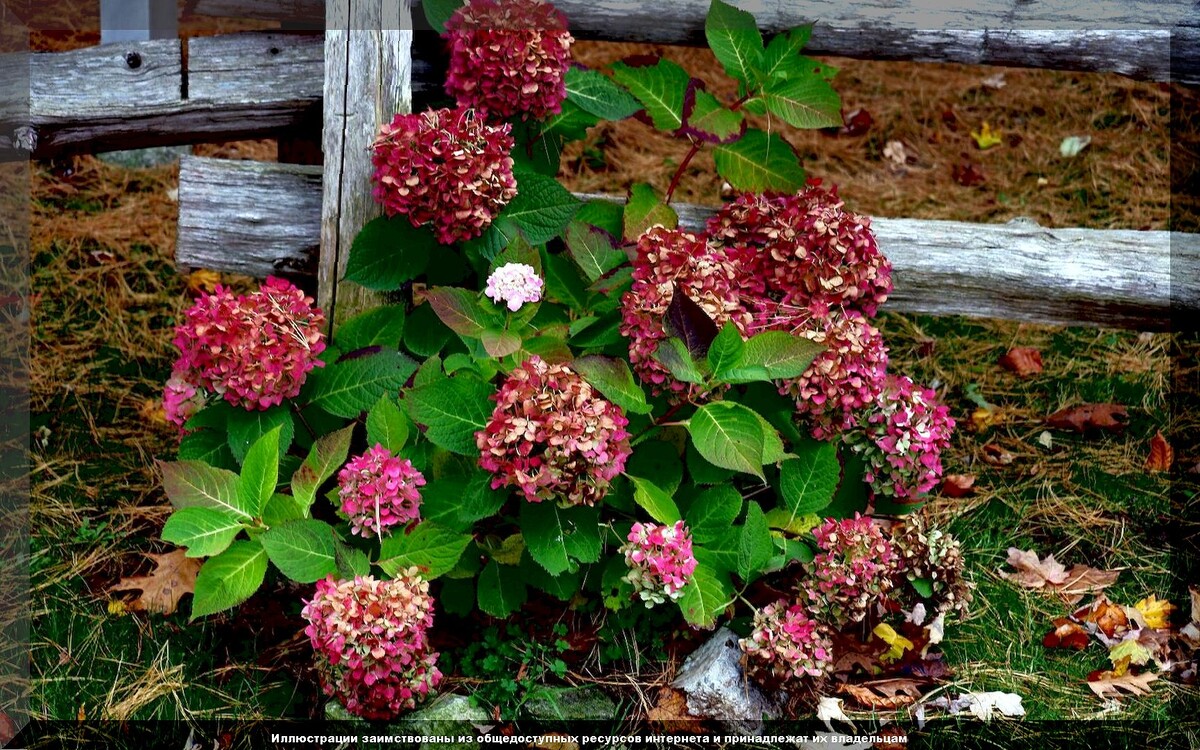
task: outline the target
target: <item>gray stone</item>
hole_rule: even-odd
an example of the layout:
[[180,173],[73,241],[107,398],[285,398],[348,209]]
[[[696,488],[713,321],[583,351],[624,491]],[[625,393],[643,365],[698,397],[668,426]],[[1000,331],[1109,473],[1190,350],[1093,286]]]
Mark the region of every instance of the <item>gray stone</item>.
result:
[[97,154],[98,158],[108,163],[127,168],[149,168],[172,163],[178,161],[182,155],[191,154],[191,146],[167,146],[141,149],[108,152]]
[[[478,734],[477,728],[489,724],[489,716],[485,710],[472,705],[468,696],[454,694],[442,694],[427,705],[403,716],[388,725],[387,732],[376,732],[372,729],[372,734],[399,734],[429,736],[474,736]],[[348,713],[337,700],[326,703],[325,718],[332,721],[346,721],[361,725],[358,729],[363,730],[371,728],[367,722]],[[448,749],[474,750],[480,743],[473,741],[464,743],[422,743],[423,747]]]
[[566,721],[612,721],[619,717],[617,706],[601,689],[593,687],[578,687],[574,688],[542,688],[530,696],[521,707],[522,718],[549,722]]
[[730,730],[749,735],[761,734],[764,719],[779,718],[779,707],[759,691],[747,678],[741,664],[742,651],[738,645],[738,636],[723,626],[709,640],[686,659],[681,670],[672,685],[686,694],[688,712],[694,716],[717,720]]

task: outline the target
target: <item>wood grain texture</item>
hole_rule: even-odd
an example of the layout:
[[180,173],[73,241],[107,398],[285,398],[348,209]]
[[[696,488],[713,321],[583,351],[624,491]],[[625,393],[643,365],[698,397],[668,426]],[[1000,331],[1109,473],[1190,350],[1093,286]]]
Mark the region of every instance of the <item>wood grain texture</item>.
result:
[[382,212],[372,198],[372,168],[370,147],[382,124],[399,112],[412,111],[411,20],[407,6],[394,0],[327,0],[326,13],[323,146],[325,164],[318,278],[318,301],[329,314],[330,327],[334,329],[344,320],[367,307],[380,303],[381,297],[353,283],[342,281],[353,239],[364,224]]
[[[895,291],[884,309],[937,314],[957,314],[1055,324],[1111,326],[1139,330],[1166,330],[1175,327],[1195,327],[1200,313],[1200,235],[1126,230],[1048,229],[1025,219],[1002,224],[875,218],[871,222],[880,246],[895,266]],[[227,222],[216,197],[206,195],[237,183],[239,176],[219,174],[242,168],[234,161],[187,159],[185,165],[204,161],[204,169],[181,169],[180,210],[204,225],[205,261],[215,270],[232,270],[260,277],[272,272],[276,258],[300,257],[317,242],[318,232],[313,223],[304,223],[308,237],[279,237],[280,227],[271,222]],[[270,205],[312,205],[321,188],[311,179],[285,179],[285,167],[271,177]],[[684,226],[701,227],[712,209],[676,204]],[[179,248],[193,247],[191,220],[186,227],[181,219]],[[250,206],[266,202],[247,191],[244,198]],[[188,251],[185,265],[199,265],[195,251]],[[588,194],[579,197],[619,200],[606,195]],[[186,205],[196,200],[203,210]],[[258,247],[275,248],[264,254]]]
[[[1190,0],[1063,0],[1031,2],[1027,0],[976,0],[951,5],[941,0],[858,0],[852,3],[830,3],[825,0],[734,0],[734,4],[753,13],[764,32],[770,33],[815,22],[809,53],[859,58],[970,63],[1118,73],[1141,79],[1200,83],[1200,67],[1193,54],[1178,54],[1190,40],[1184,35],[1172,54],[1171,28],[1198,26],[1196,8]],[[573,31],[582,38],[674,44],[704,44],[703,27],[709,0],[556,0],[554,4],[567,14]],[[195,10],[207,14],[279,19],[291,18],[319,20],[322,0],[195,0]]]

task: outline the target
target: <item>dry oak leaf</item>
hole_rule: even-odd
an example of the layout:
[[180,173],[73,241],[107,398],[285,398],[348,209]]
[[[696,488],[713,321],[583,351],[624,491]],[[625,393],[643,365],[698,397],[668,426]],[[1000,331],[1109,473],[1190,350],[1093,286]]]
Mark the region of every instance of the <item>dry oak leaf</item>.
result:
[[1096,631],[1104,636],[1101,640],[1110,646],[1112,641],[1119,640],[1130,628],[1129,617],[1125,608],[1112,602],[1105,596],[1101,595],[1091,604],[1075,611],[1070,617],[1081,623],[1093,625]]
[[1076,650],[1084,650],[1090,642],[1090,637],[1085,629],[1078,623],[1068,618],[1058,618],[1053,621],[1055,629],[1049,632],[1043,639],[1043,646],[1050,648],[1068,648]]
[[647,713],[647,719],[662,730],[670,733],[689,732],[693,731],[696,725],[697,718],[688,713],[686,695],[683,691],[668,687],[659,690],[656,704]]
[[941,488],[941,495],[956,499],[966,497],[974,494],[974,486],[976,479],[975,475],[953,474],[945,476]]
[[1000,575],[1004,578],[1026,588],[1040,588],[1050,585],[1061,584],[1069,578],[1064,566],[1056,561],[1053,555],[1047,555],[1043,561],[1034,551],[1024,551],[1014,547],[1008,549],[1007,562],[1015,568],[1016,572],[1012,573],[1001,571]]
[[1158,598],[1153,594],[1135,603],[1134,608],[1142,614],[1148,627],[1153,628],[1169,628],[1170,613],[1177,608],[1167,600]]
[[838,691],[847,694],[858,704],[870,710],[894,711],[912,704],[924,693],[916,681],[906,678],[894,678],[856,684],[843,684],[838,687]]
[[1149,683],[1158,679],[1157,673],[1146,672],[1136,675],[1128,673],[1116,676],[1109,672],[1102,672],[1097,675],[1097,679],[1089,679],[1086,684],[1099,698],[1120,697],[1124,693],[1136,695],[1147,695],[1151,693]]
[[1084,594],[1098,592],[1116,582],[1119,576],[1119,570],[1103,570],[1084,565],[1077,565],[1071,567],[1067,572],[1066,580],[1049,588],[1053,589],[1069,604],[1074,604],[1081,600]]
[[154,612],[169,615],[174,613],[182,595],[193,593],[196,577],[202,563],[200,559],[185,557],[186,550],[178,549],[164,554],[147,554],[155,563],[155,569],[148,575],[123,578],[111,587],[109,591],[122,591],[139,590],[143,592],[128,604],[128,610]]
[[1173,464],[1174,456],[1172,448],[1160,431],[1150,439],[1150,450],[1145,465],[1145,470],[1151,472],[1168,472]]
[[1128,422],[1128,414],[1125,406],[1111,403],[1095,404],[1086,403],[1059,410],[1046,418],[1046,423],[1052,427],[1080,432],[1096,429],[1119,433],[1123,432]]
[[1041,351],[1032,347],[1014,347],[1000,357],[999,364],[1005,368],[1013,372],[1020,377],[1028,377],[1039,374],[1043,371]]

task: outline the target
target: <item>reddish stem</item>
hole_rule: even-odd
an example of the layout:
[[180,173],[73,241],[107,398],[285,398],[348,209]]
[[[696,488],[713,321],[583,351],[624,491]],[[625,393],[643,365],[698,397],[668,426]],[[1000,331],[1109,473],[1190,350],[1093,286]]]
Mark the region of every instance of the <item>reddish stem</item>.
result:
[[[665,195],[663,203],[669,205],[683,175],[692,160],[700,151],[702,142],[693,140],[690,149],[681,162],[673,176]],[[742,107],[749,99],[753,97],[753,94],[748,93],[743,96],[730,107],[730,111],[736,111]]]

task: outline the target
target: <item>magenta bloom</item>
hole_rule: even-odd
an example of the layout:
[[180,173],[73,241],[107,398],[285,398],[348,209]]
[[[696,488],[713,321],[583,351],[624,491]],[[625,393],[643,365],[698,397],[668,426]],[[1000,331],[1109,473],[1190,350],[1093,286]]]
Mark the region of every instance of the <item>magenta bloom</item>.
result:
[[832,644],[826,627],[810,618],[801,604],[789,604],[783,599],[765,607],[755,614],[753,630],[750,636],[739,641],[739,645],[748,656],[748,667],[757,672],[765,672],[781,680],[792,678],[819,677],[828,671],[832,663]]
[[450,59],[446,82],[446,92],[456,98],[459,106],[476,108],[491,118],[504,119],[518,115],[540,119],[560,112],[562,101],[566,98],[565,75],[570,63],[570,47],[574,38],[568,33],[566,17],[551,4],[537,0],[469,0],[447,20],[445,36],[449,42]]
[[667,599],[676,600],[681,596],[683,587],[690,581],[697,564],[692,552],[692,542],[690,532],[682,521],[678,521],[673,525],[659,525],[652,523],[635,523],[624,544],[620,549],[630,570],[623,579],[632,584],[635,590],[648,607],[662,603]]
[[636,258],[633,263],[633,286],[622,298],[622,319],[619,332],[629,339],[630,361],[636,373],[656,393],[670,392],[678,397],[695,399],[703,396],[703,388],[674,380],[668,369],[653,357],[660,342],[669,337],[665,325],[666,313],[675,292],[682,292],[699,305],[720,328],[731,320],[744,334],[750,322],[750,316],[742,307],[740,302],[742,275],[737,267],[720,251],[709,246],[702,238],[688,232],[656,226],[644,233],[638,240]]
[[426,484],[425,478],[408,460],[395,457],[379,443],[365,453],[350,460],[338,474],[341,514],[349,519],[352,533],[368,538],[380,535],[390,527],[419,520],[421,498],[418,488]]
[[891,590],[897,557],[891,543],[871,520],[856,513],[855,518],[839,520],[830,519],[813,530],[820,551],[807,566],[809,575],[802,584],[809,603],[809,608],[818,618],[840,628],[849,623],[863,621],[871,605]]
[[629,422],[619,407],[604,399],[585,380],[564,365],[550,365],[535,355],[513,370],[494,398],[496,406],[485,429],[475,433],[481,467],[493,474],[492,487],[512,486],[519,489],[529,503],[555,499],[563,506],[593,505],[605,496],[613,480],[623,469],[631,450],[626,426]]
[[302,615],[309,623],[305,631],[317,656],[317,666],[324,692],[340,701],[351,714],[369,719],[393,719],[402,711],[414,708],[438,684],[442,676],[436,665],[438,654],[430,649],[427,634],[433,620],[433,601],[428,592],[428,583],[419,577],[414,567],[393,580],[377,580],[367,575],[350,580],[335,580],[332,576],[317,582],[315,596],[304,605]]
[[193,385],[186,380],[186,373],[173,373],[166,383],[164,389],[163,404],[165,415],[168,421],[179,426],[181,434],[186,433],[184,426],[191,417],[205,405],[206,401],[204,392]]
[[178,423],[196,409],[203,400],[200,390],[220,394],[231,404],[250,410],[265,410],[297,395],[309,372],[324,363],[316,358],[325,348],[322,330],[325,316],[302,291],[283,279],[267,278],[259,290],[249,295],[236,296],[228,289],[217,286],[213,294],[202,295],[184,314],[184,322],[177,327],[174,343],[181,354],[174,365],[164,400],[168,416]]
[[955,425],[947,407],[939,403],[933,389],[915,387],[911,379],[904,376],[889,376],[873,407],[859,417],[860,433],[847,433],[847,441],[866,458],[867,468],[865,477],[874,495],[889,497],[899,502],[917,502],[920,496],[936,486],[942,475],[941,453],[949,444]]
[[486,281],[485,295],[498,304],[503,303],[514,313],[527,303],[535,303],[541,300],[544,283],[532,266],[520,263],[508,263],[494,270]]
[[405,214],[414,227],[431,225],[439,243],[450,244],[479,236],[499,212],[518,193],[510,153],[514,145],[510,125],[491,126],[472,110],[459,108],[432,110],[417,114],[397,114],[391,123],[384,125],[373,146],[375,198],[389,216]]

